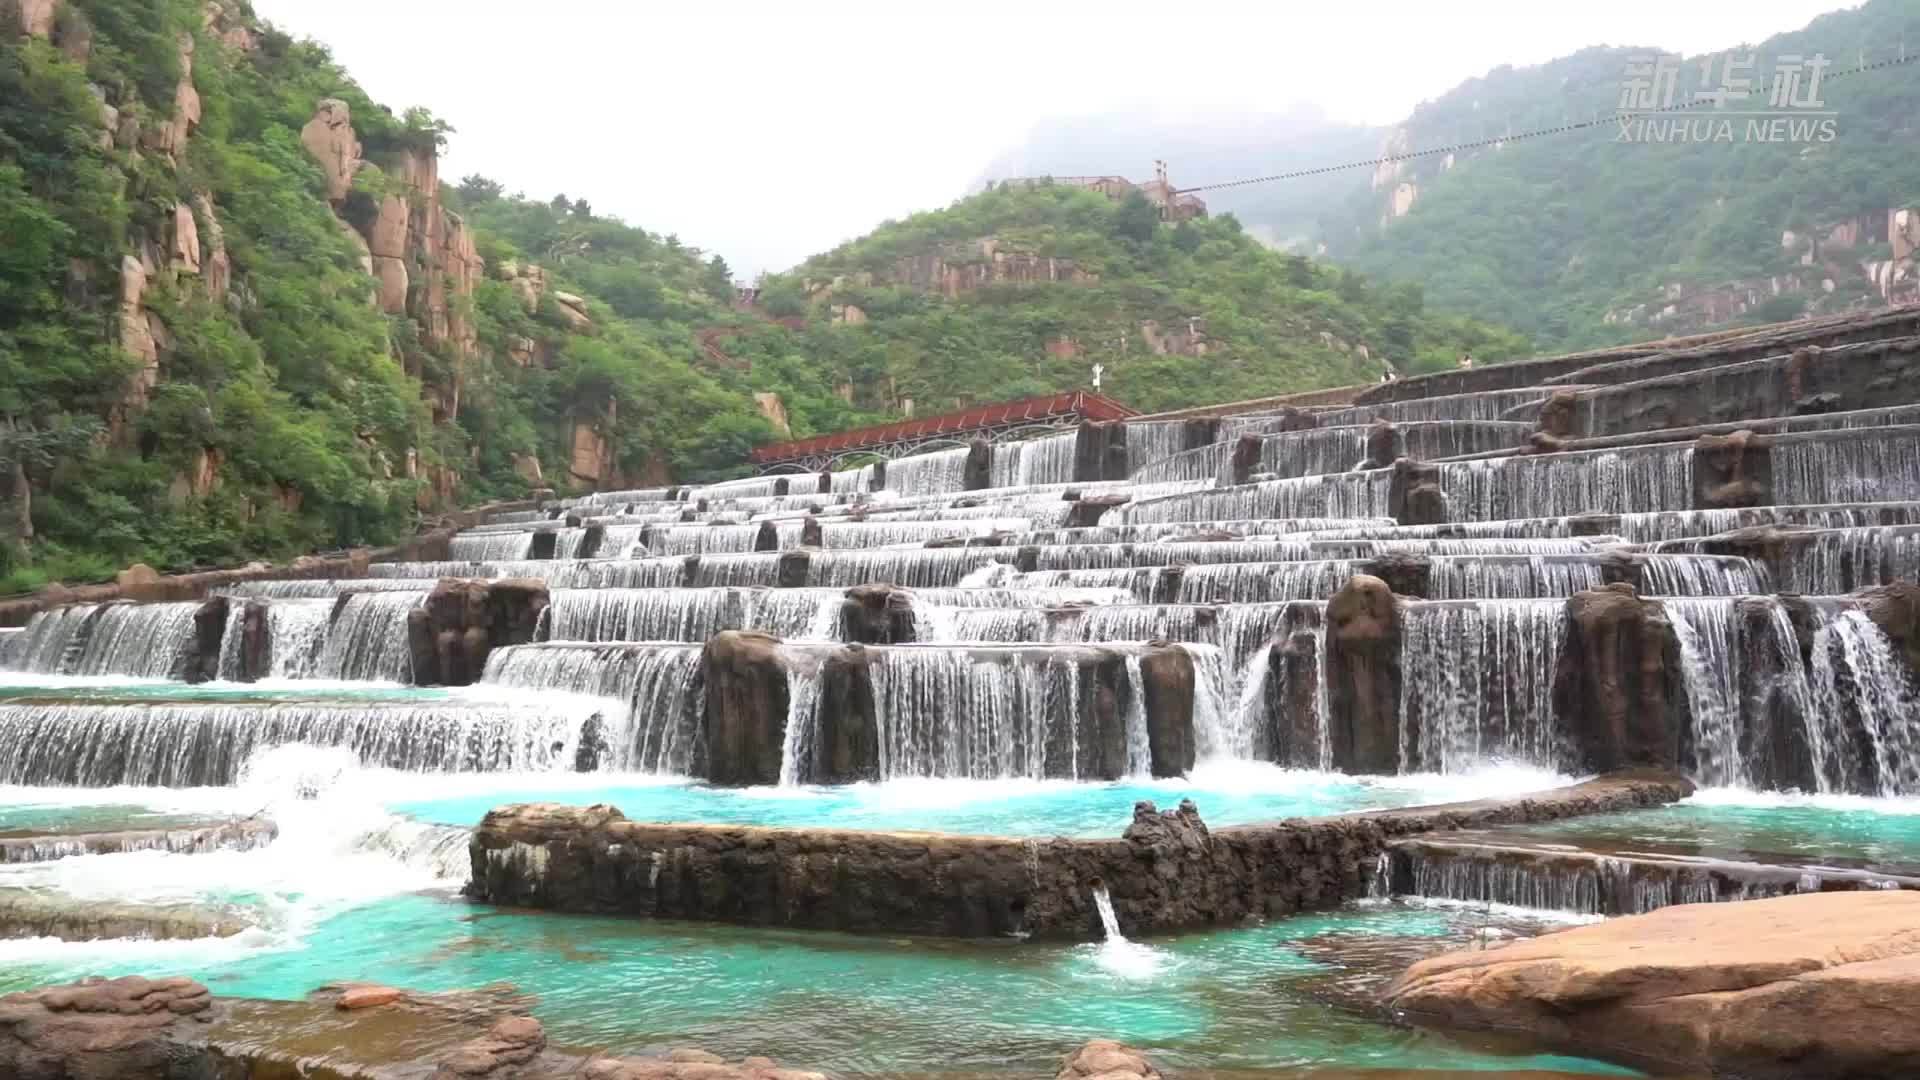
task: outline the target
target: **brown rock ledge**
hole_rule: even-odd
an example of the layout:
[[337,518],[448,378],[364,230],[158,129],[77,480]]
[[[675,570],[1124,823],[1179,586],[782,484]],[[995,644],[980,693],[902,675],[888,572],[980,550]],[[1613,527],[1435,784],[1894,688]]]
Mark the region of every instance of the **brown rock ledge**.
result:
[[1920,892],[1875,891],[1810,894],[1728,904],[1685,905],[1557,932],[1490,950],[1445,954],[1415,963],[1386,993],[1386,1005],[1407,1020],[1440,1026],[1523,1032],[1556,1047],[1658,1070],[1684,1070],[1759,1080],[1920,1076]]

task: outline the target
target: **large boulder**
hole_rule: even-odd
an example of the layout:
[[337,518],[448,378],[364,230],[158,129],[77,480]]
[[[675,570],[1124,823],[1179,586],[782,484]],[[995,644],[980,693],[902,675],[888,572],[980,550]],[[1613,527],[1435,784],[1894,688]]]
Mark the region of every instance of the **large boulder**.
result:
[[51,1080],[69,1077],[170,1077],[180,1057],[179,1047],[198,1018],[214,1004],[205,986],[185,978],[150,979],[130,976],[112,980],[87,980],[74,985],[0,995],[0,1076]]
[[1920,1076],[1920,892],[1874,891],[1818,893],[1739,903],[1685,905],[1562,931],[1488,950],[1444,954],[1416,963],[1387,991],[1388,1006],[1407,1019],[1437,1025],[1526,1032],[1557,1048],[1616,1059],[1655,1070],[1765,1079]]

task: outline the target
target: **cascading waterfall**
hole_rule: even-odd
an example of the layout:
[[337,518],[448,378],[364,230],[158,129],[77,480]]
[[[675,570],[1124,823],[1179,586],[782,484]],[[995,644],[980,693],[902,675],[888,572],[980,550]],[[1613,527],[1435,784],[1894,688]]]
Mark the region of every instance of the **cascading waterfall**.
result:
[[76,605],[34,615],[23,633],[13,665],[17,670],[46,674],[77,675],[124,675],[151,678],[175,677],[194,641],[194,617],[201,604],[187,603]]
[[1126,775],[1134,777],[1147,777],[1151,775],[1151,750],[1145,696],[1141,689],[1145,684],[1139,655],[1129,653],[1124,660],[1129,684],[1133,689],[1124,709],[1124,718],[1126,738]]
[[1764,567],[1743,558],[1704,556],[1649,555],[1639,559],[1644,577],[1644,594],[1661,596],[1734,596],[1768,592],[1769,586]]
[[554,641],[702,641],[723,630],[744,628],[747,600],[740,591],[728,589],[666,589],[553,589],[547,613],[547,639]]
[[[321,669],[321,657],[327,645],[338,600],[330,598],[280,599],[266,602],[266,617],[268,661],[265,677],[295,679],[316,677]],[[235,680],[241,677],[244,658],[246,602],[237,602],[230,605],[222,642],[218,676],[221,680]],[[410,589],[405,595],[418,599],[419,595]]]
[[1920,428],[1894,428],[1866,437],[1839,439],[1817,435],[1791,435],[1778,437],[1772,450],[1772,479],[1775,502],[1807,505],[1834,502],[1867,502],[1920,499]]
[[994,448],[990,479],[994,488],[1006,488],[1069,483],[1073,480],[1075,453],[1078,435],[1076,430],[1020,442],[998,444]]
[[1576,592],[1600,587],[1604,582],[1601,562],[1578,556],[1444,556],[1431,559],[1430,598],[1436,600],[1483,598],[1494,599],[1516,599],[1569,596]]
[[1920,707],[1904,665],[1895,657],[1891,643],[1865,612],[1847,609],[1823,624],[1814,635],[1809,679],[1812,708],[1807,742],[1816,777],[1824,790],[1858,791],[1886,796],[1920,795]]
[[510,646],[492,651],[482,681],[488,684],[575,694],[601,700],[590,706],[599,718],[598,745],[582,747],[575,764],[627,771],[686,774],[705,701],[699,674],[701,645],[559,644]]
[[1132,479],[1144,482],[1189,481],[1204,481],[1224,477],[1235,447],[1233,443],[1214,443],[1148,461],[1136,468],[1132,474]]
[[1138,479],[1149,466],[1169,459],[1179,453],[1186,421],[1134,421],[1127,424],[1128,473],[1130,478]]
[[451,560],[490,562],[524,560],[530,557],[534,535],[533,531],[463,532],[451,538],[448,545],[448,555]]
[[318,660],[316,674],[324,678],[407,683],[412,678],[412,658],[408,643],[407,623],[410,612],[424,604],[427,593],[374,592],[350,594],[334,615]]
[[1661,601],[1679,643],[1686,695],[1690,714],[1697,776],[1714,786],[1745,786],[1750,779],[1742,746],[1743,729],[1740,691],[1737,612],[1733,604],[1725,600],[1692,598],[1666,598]]
[[908,497],[960,491],[965,488],[966,466],[970,451],[966,446],[917,454],[890,460],[887,467],[886,490]]
[[776,584],[778,577],[778,555],[769,553],[741,555],[704,555],[699,558],[692,585],[702,587],[755,586],[770,586]]
[[833,472],[831,476],[831,491],[837,494],[846,494],[867,492],[872,490],[872,481],[875,470],[873,465],[868,465],[853,469],[849,469]]
[[893,521],[824,523],[821,528],[822,547],[829,550],[866,549],[962,537],[984,537],[999,532],[1019,533],[1030,526],[1027,518],[984,518],[953,522]]
[[[1252,732],[1241,725],[1237,710],[1229,705],[1233,682],[1221,648],[1208,644],[1182,642],[1180,646],[1188,655],[1194,667],[1193,725],[1198,760],[1227,759],[1251,759],[1253,750]],[[1129,670],[1136,688],[1144,686],[1138,667],[1138,660],[1133,658]],[[1136,693],[1140,700],[1144,724],[1144,693]]]
[[1595,512],[1622,513],[1649,512],[1692,504],[1692,447],[1683,445],[1512,457],[1439,463],[1440,481],[1452,519],[1485,520],[1556,517]]
[[1195,522],[1180,521],[1037,530],[1008,538],[1008,544],[1044,546],[1099,544],[1145,543],[1186,536],[1226,533],[1246,539],[1301,539],[1300,534],[1334,533],[1395,527],[1391,518],[1367,518],[1347,519],[1306,518],[1288,519],[1223,520]]
[[1358,564],[1350,560],[1307,560],[1286,562],[1205,564],[1186,566],[1180,579],[1178,597],[1182,603],[1256,603],[1295,600],[1321,600],[1331,597],[1358,571]]
[[1850,528],[1819,534],[1795,552],[1794,557],[1786,561],[1780,590],[1808,595],[1836,595],[1891,581],[1920,581],[1920,530],[1910,526]]
[[405,704],[374,702],[326,704],[306,702],[116,704],[47,703],[0,705],[0,783],[97,787],[121,785],[177,787],[233,784],[255,751],[294,743],[347,748],[365,765],[421,772],[493,772],[541,770],[570,761],[585,714],[537,705],[444,702]]
[[848,586],[866,583],[889,583],[906,587],[948,587],[956,585],[970,572],[997,562],[1012,563],[1015,551],[1001,548],[966,548],[944,549],[914,548],[840,550],[818,554],[809,563],[808,584],[815,586]]
[[1271,562],[1310,559],[1315,556],[1306,543],[1291,541],[1217,541],[1188,543],[1164,542],[1144,544],[1088,544],[1040,548],[1037,568],[1041,570],[1243,562]]
[[1549,767],[1560,766],[1563,757],[1552,705],[1552,685],[1564,634],[1563,605],[1555,601],[1482,601],[1411,603],[1402,609],[1401,771],[1461,772],[1493,760],[1517,760]]
[[[1052,777],[1078,779],[1093,741],[1081,733],[1083,700],[1078,688],[1082,668],[1071,654],[1022,652],[987,648],[904,647],[870,650],[875,718],[879,735],[880,779],[933,776],[979,779]],[[1138,682],[1124,688],[1131,698],[1142,695]]]
[[1373,471],[1268,481],[1214,490],[1189,491],[1155,498],[1139,499],[1108,513],[1129,524],[1211,520],[1223,518],[1374,517],[1387,515],[1391,470]]
[[650,550],[657,555],[680,556],[692,554],[740,554],[753,552],[759,533],[758,525],[684,525],[657,530],[650,535]]

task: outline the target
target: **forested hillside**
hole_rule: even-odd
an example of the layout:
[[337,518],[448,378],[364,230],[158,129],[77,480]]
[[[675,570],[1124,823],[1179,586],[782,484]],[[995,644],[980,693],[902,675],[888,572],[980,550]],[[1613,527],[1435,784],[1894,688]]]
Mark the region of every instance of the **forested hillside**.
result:
[[[1652,55],[1651,48],[1593,48],[1531,69],[1497,69],[1421,106],[1386,143],[1392,151],[1420,150],[1599,118],[1596,128],[1391,165],[1354,181],[1360,188],[1323,222],[1331,257],[1387,279],[1420,283],[1433,306],[1502,322],[1528,333],[1543,350],[1626,340],[1920,298],[1913,249],[1920,240],[1920,207],[1920,172],[1912,167],[1920,142],[1920,64],[1898,64],[1852,76],[1834,73],[1920,53],[1920,7],[1909,0],[1872,0],[1858,8],[1824,15],[1802,30],[1727,51],[1740,60],[1752,56],[1755,97],[1728,105],[1741,111],[1770,108],[1770,76],[1781,56],[1824,54],[1832,63],[1819,95],[1834,118],[1833,141],[1747,142],[1744,118],[1737,118],[1734,142],[1623,143],[1613,120],[1630,57]],[[1677,102],[1702,88],[1702,57],[1680,64]],[[1704,88],[1717,89],[1726,71],[1717,61]],[[1709,107],[1688,111],[1690,120],[1713,116]]]
[[770,368],[810,357],[864,410],[892,414],[910,400],[919,412],[1086,385],[1092,364],[1103,365],[1105,391],[1144,411],[1374,380],[1390,363],[1408,371],[1449,363],[1464,349],[1489,358],[1518,354],[1520,339],[1492,327],[1427,311],[1418,286],[1380,288],[1357,275],[1262,247],[1230,216],[1166,225],[1138,192],[1119,199],[1064,185],[1000,188],[881,228],[765,283],[761,303],[773,315],[810,317],[805,331],[767,327],[734,347]]
[[396,539],[425,511],[492,496],[731,466],[751,444],[773,436],[748,396],[696,370],[695,326],[728,319],[732,288],[724,263],[592,213],[584,200],[517,201],[480,179],[454,190],[439,183],[436,153],[451,129],[418,109],[398,116],[371,101],[316,43],[294,41],[256,22],[243,5],[170,0],[0,0],[0,355],[0,592],[56,578],[95,578],[135,561],[172,569]]

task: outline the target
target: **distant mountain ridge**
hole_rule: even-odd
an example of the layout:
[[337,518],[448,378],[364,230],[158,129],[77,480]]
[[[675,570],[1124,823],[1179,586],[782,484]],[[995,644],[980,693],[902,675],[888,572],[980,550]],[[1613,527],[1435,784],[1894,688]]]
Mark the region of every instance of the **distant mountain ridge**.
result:
[[[1182,187],[1490,140],[1485,147],[1315,176],[1201,193],[1214,213],[1232,213],[1262,241],[1323,255],[1381,280],[1418,284],[1432,307],[1515,327],[1545,352],[1920,300],[1920,174],[1910,167],[1920,143],[1920,65],[1903,64],[1823,82],[1825,108],[1833,112],[1834,140],[1763,144],[1621,143],[1613,121],[1630,61],[1658,53],[1651,47],[1593,47],[1530,68],[1500,67],[1441,94],[1388,130],[1335,125],[1302,108],[1264,117],[1226,111],[1193,117],[1120,114],[1048,121],[985,172],[1144,169],[1163,156]],[[1764,103],[1777,56],[1824,54],[1831,73],[1920,54],[1920,6],[1903,0],[1872,0],[1731,53],[1756,60],[1749,72]],[[1689,57],[1678,68],[1674,96],[1684,102],[1701,86],[1701,57]],[[1591,128],[1507,143],[1506,135],[1594,120]],[[1716,88],[1726,69],[1717,63],[1706,89]]]

